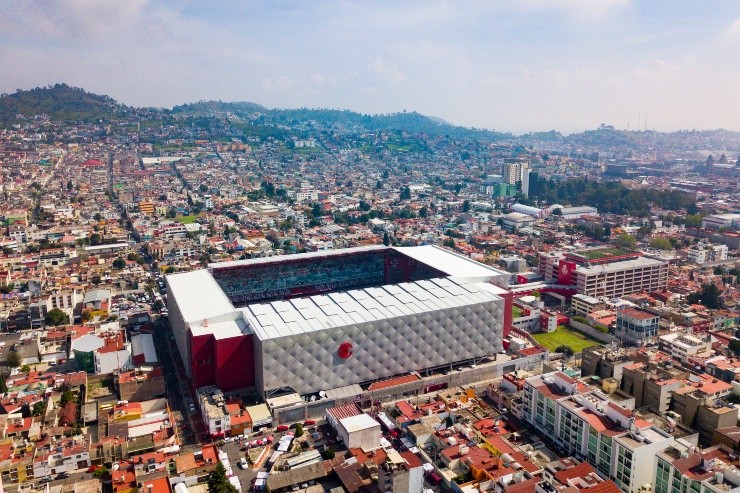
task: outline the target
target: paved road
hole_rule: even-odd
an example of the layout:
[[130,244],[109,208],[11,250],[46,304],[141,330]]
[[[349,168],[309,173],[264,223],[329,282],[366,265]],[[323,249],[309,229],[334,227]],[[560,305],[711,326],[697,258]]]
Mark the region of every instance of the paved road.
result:
[[164,368],[166,377],[166,386],[168,401],[174,415],[183,446],[197,444],[190,412],[185,402],[189,397],[189,390],[187,386],[187,381],[183,382],[179,375],[178,362],[174,359],[179,357],[175,343],[171,337],[171,330],[167,321],[166,317],[160,317],[155,320],[155,328],[153,335],[158,357]]

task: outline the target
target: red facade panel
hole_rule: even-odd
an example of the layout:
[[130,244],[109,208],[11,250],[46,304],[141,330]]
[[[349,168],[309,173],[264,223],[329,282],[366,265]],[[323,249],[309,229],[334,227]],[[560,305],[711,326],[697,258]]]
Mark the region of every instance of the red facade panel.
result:
[[242,335],[237,337],[217,340],[215,345],[216,349],[215,359],[217,368],[215,385],[225,392],[255,386],[255,371],[253,335]]
[[191,381],[193,388],[197,388],[215,384],[216,369],[214,339],[212,335],[206,335],[194,336],[190,335],[190,347],[192,380]]

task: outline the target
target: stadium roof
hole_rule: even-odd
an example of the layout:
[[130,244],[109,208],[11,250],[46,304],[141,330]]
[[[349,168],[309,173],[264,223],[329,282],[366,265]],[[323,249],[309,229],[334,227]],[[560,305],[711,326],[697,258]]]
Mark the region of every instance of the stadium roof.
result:
[[240,309],[250,327],[261,340],[268,340],[349,325],[371,322],[384,319],[488,302],[500,299],[494,286],[469,284],[449,278],[439,278],[430,280],[354,290],[267,303],[249,305]]
[[172,274],[166,277],[169,287],[168,292],[177,305],[185,322],[191,323],[233,312],[234,308],[218,284],[207,270],[203,269],[184,273]]
[[283,263],[292,261],[305,260],[315,258],[338,256],[375,251],[382,251],[389,248],[382,245],[370,245],[372,246],[357,247],[325,251],[309,252],[296,255],[269,257],[265,257],[208,264],[208,270],[216,270],[226,268],[242,266],[265,264]]
[[426,245],[428,246],[406,247],[397,247],[396,250],[403,254],[430,266],[451,276],[459,278],[479,278],[482,280],[503,275],[509,276],[502,271],[436,246]]

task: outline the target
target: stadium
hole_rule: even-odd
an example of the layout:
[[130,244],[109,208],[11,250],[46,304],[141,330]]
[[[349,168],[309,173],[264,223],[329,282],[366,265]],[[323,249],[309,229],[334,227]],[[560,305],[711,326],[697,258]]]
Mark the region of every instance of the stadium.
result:
[[362,385],[414,371],[424,372],[499,353],[511,320],[511,299],[504,288],[509,274],[435,246],[397,247],[375,246],[210,264],[207,269],[167,275],[169,320],[193,388],[215,385],[225,391],[254,387],[264,397],[291,391],[306,396],[354,384]]

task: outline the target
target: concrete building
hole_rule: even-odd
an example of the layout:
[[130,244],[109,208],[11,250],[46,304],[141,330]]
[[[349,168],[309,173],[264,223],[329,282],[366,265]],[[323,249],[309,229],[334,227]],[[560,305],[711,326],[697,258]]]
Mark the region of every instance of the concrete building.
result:
[[387,453],[387,460],[378,466],[378,490],[381,492],[404,493],[421,493],[424,485],[424,471],[422,462],[416,455],[408,451],[400,453],[390,448]]
[[688,384],[673,392],[671,409],[680,415],[684,424],[698,430],[700,441],[704,443],[710,443],[715,429],[737,425],[738,415],[738,407],[730,404],[723,398],[731,393],[732,385],[707,375],[693,376]]
[[230,415],[227,409],[224,396],[220,389],[214,386],[208,386],[197,389],[198,400],[203,422],[212,438],[226,437],[231,429],[230,419]]
[[575,314],[581,316],[586,316],[596,311],[604,310],[606,308],[606,304],[603,300],[582,294],[577,294],[572,296],[571,301],[571,307]]
[[502,227],[506,230],[510,232],[515,232],[520,230],[523,228],[532,226],[535,222],[535,218],[529,215],[518,212],[512,212],[503,216],[503,222]]
[[363,413],[358,415],[341,419],[338,423],[337,428],[337,432],[343,443],[348,449],[359,448],[365,451],[375,450],[380,447],[381,429],[381,425],[377,421],[367,414]]
[[596,375],[602,379],[613,378],[621,381],[623,368],[634,363],[632,359],[623,350],[617,350],[608,346],[593,346],[582,350],[581,374],[584,376]]
[[579,294],[583,294],[595,298],[607,297],[612,298],[634,293],[663,290],[667,287],[668,275],[668,263],[661,260],[642,257],[637,253],[611,248],[585,249],[579,252],[547,252],[540,255],[540,272],[547,281],[563,285],[575,286]]
[[518,182],[521,183],[525,180],[525,174],[531,169],[531,165],[529,161],[524,159],[511,158],[513,159],[505,159],[502,170],[502,176],[503,182],[512,185],[516,185]]

